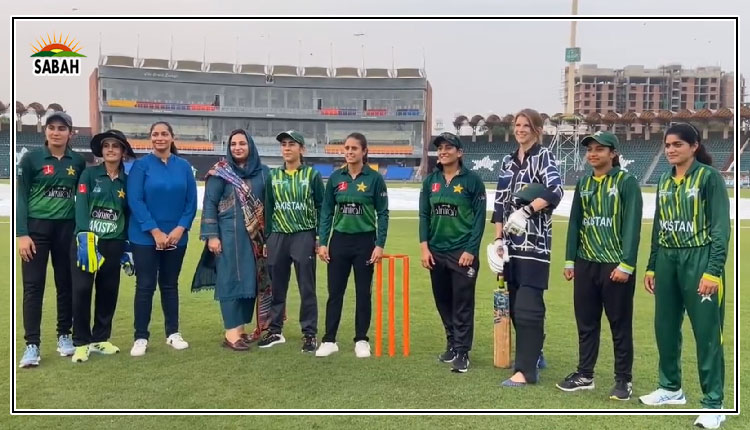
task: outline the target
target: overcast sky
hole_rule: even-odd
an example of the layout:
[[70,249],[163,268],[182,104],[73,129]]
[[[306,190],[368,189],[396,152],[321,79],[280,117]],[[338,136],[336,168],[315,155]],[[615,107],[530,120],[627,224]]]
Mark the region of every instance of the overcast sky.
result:
[[[570,24],[566,21],[465,21],[445,22],[423,21],[350,21],[140,22],[60,21],[52,22],[15,21],[16,99],[26,104],[36,100],[45,105],[58,101],[73,117],[76,125],[88,125],[88,77],[96,64],[101,33],[102,53],[135,56],[140,34],[140,57],[169,58],[170,35],[174,37],[174,58],[202,60],[205,39],[207,61],[268,62],[269,53],[273,64],[298,64],[324,66],[330,65],[332,41],[334,66],[361,66],[363,43],[366,67],[390,67],[394,59],[396,67],[421,67],[425,60],[427,77],[433,86],[433,119],[441,118],[449,125],[455,113],[487,115],[492,112],[503,115],[529,106],[550,114],[564,110],[561,99],[564,50],[569,41]],[[521,2],[502,2],[489,0],[429,1],[380,0],[366,3],[340,0],[275,1],[257,5],[239,0],[227,0],[208,5],[204,0],[171,1],[133,0],[126,2],[75,0],[64,6],[59,2],[43,1],[5,6],[3,14],[51,16],[153,14],[251,15],[420,14],[455,16],[462,14],[522,15],[531,13],[570,14],[569,0],[529,0]],[[577,45],[582,49],[582,63],[617,69],[633,63],[651,67],[678,62],[686,67],[718,66],[727,71],[735,71],[734,25],[729,22],[642,21],[581,21],[578,25]],[[635,16],[691,14],[705,16],[737,14],[750,23],[750,2],[743,0],[645,0],[611,1],[579,0],[579,15]],[[81,77],[33,77],[30,44],[48,33],[66,33],[80,41],[85,56]],[[10,66],[0,67],[0,101],[8,103]],[[750,46],[750,24],[746,24],[741,41],[747,53]],[[739,70],[750,78],[750,53]],[[9,32],[0,32],[0,46],[10,46]]]

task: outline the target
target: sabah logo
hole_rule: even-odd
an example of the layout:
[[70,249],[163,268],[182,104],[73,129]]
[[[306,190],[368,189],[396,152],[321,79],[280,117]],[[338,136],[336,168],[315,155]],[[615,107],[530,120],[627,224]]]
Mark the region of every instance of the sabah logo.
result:
[[348,183],[346,182],[340,182],[338,185],[338,191],[346,191],[348,188]]
[[32,44],[33,72],[35,76],[81,76],[81,58],[87,57],[79,52],[82,48],[76,40],[68,35],[63,40],[62,33],[58,36],[53,33],[52,38],[47,33],[47,40],[42,35],[41,40],[37,39],[36,44]]
[[440,183],[433,183],[431,188],[432,192],[437,192],[439,191],[441,187]]

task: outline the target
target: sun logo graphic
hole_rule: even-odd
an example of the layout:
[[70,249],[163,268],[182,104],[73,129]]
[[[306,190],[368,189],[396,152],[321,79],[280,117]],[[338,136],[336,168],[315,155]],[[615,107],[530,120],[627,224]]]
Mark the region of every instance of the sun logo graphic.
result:
[[34,76],[80,76],[81,72],[81,58],[87,57],[79,52],[83,48],[79,46],[79,42],[67,35],[63,41],[62,32],[58,37],[54,32],[51,38],[47,33],[47,38],[41,37],[41,42],[38,38],[35,44],[31,44],[32,50]]

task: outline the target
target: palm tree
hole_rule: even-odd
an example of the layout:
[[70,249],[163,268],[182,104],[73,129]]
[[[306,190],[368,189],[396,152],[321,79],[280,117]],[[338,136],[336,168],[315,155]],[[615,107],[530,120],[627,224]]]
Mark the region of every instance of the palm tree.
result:
[[488,141],[491,143],[493,140],[493,136],[495,131],[495,128],[499,126],[501,122],[501,118],[495,114],[491,114],[485,119],[485,124],[488,130]]
[[60,112],[64,112],[64,110],[62,106],[60,104],[56,103],[52,103],[47,106],[47,111]]
[[699,123],[703,131],[702,139],[708,139],[708,131],[710,127],[710,122],[713,118],[713,112],[707,108],[703,108],[693,114],[691,119]]
[[734,114],[732,109],[727,107],[719,109],[713,113],[713,119],[718,122],[722,124],[723,128],[723,139],[729,139],[729,132],[730,128],[733,124]]
[[454,119],[453,124],[455,128],[456,132],[456,135],[460,135],[460,128],[468,122],[468,118],[464,115],[459,115]]
[[621,115],[613,111],[608,111],[602,118],[602,123],[605,124],[606,130],[611,130],[614,134],[616,131],[615,124],[619,122]]
[[643,124],[644,130],[644,139],[648,141],[650,138],[651,124],[656,120],[656,115],[653,111],[645,110],[638,115],[638,122]]
[[17,118],[17,125],[16,129],[20,131],[22,128],[22,119],[23,115],[27,112],[28,109],[20,102],[16,100],[15,111]]
[[36,114],[37,118],[37,132],[41,133],[42,129],[42,119],[46,114],[46,110],[43,105],[37,102],[32,103],[27,106]]
[[483,126],[484,126],[485,122],[484,118],[480,115],[474,115],[469,122],[469,124],[472,128],[472,142],[476,142],[477,129]]
[[596,112],[592,112],[586,116],[583,120],[585,124],[589,127],[589,132],[594,133],[597,126],[601,124],[602,118],[600,114]]
[[625,126],[626,130],[626,141],[630,141],[632,133],[631,129],[634,122],[637,121],[638,117],[635,112],[629,111],[622,115],[619,122]]
[[672,121],[673,115],[672,111],[666,110],[660,110],[657,114],[655,120],[660,126],[662,134],[666,131],[666,125]]

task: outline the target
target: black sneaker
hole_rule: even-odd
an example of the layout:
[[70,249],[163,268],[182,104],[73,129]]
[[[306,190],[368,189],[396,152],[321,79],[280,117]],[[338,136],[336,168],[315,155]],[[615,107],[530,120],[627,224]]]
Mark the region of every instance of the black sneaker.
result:
[[461,373],[465,373],[468,371],[469,363],[469,357],[467,352],[463,352],[461,353],[456,353],[455,357],[453,361],[453,366],[451,370],[452,372]]
[[620,381],[619,380],[615,382],[615,385],[611,391],[609,398],[613,400],[617,400],[626,401],[630,399],[632,394],[632,382]]
[[306,352],[313,353],[317,348],[317,344],[316,337],[312,336],[304,336],[303,340],[302,351],[302,352]]
[[285,343],[285,339],[283,335],[279,333],[274,333],[266,332],[262,338],[258,342],[258,348],[269,348],[277,344],[281,344]]
[[593,378],[588,378],[577,372],[575,372],[570,374],[561,382],[555,385],[560,389],[564,391],[569,392],[580,390],[589,389],[594,389],[595,387]]
[[446,363],[452,363],[454,360],[456,356],[456,352],[452,347],[448,347],[444,352],[438,355],[439,362],[440,361]]

